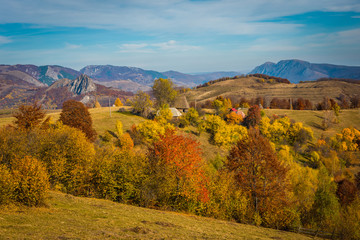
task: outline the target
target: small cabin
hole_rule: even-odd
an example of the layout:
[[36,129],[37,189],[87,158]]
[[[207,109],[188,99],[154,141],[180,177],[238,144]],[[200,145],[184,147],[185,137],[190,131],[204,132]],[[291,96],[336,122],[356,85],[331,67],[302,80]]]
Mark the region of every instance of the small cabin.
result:
[[186,96],[183,95],[178,97],[175,100],[174,104],[174,108],[175,108],[179,111],[183,113],[186,113],[190,107],[187,101]]

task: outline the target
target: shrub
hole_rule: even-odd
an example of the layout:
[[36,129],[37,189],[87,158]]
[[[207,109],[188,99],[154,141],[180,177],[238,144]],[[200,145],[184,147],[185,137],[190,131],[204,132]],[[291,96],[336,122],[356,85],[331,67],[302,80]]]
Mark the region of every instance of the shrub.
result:
[[58,123],[56,128],[50,130],[38,144],[38,149],[36,154],[39,160],[45,163],[50,177],[50,182],[53,186],[62,188],[62,190],[69,193],[86,195],[81,185],[82,183],[86,182],[86,177],[85,171],[89,166],[93,160],[95,154],[94,145],[88,141],[84,133],[77,129],[64,125]]
[[157,117],[156,115],[155,120],[162,124],[165,124],[171,120],[173,116],[171,111],[168,105],[162,105],[157,113]]
[[0,205],[3,204],[10,202],[13,196],[13,193],[15,186],[13,179],[13,177],[10,172],[8,168],[5,165],[1,164],[0,165]]
[[247,130],[245,127],[237,125],[225,125],[221,127],[220,127],[213,137],[214,143],[219,146],[222,146],[229,147],[241,140],[247,137]]
[[150,143],[154,141],[158,140],[161,134],[164,134],[166,129],[174,129],[174,127],[170,124],[161,124],[158,122],[150,120],[148,120],[141,123],[137,126],[136,127],[136,133],[139,134],[143,141]]
[[239,124],[243,121],[243,117],[241,115],[234,112],[232,112],[226,115],[226,121],[230,124]]
[[42,163],[35,158],[27,156],[20,159],[14,159],[12,162],[11,172],[14,180],[15,185],[14,192],[14,200],[28,206],[36,206],[44,202],[47,192],[49,188],[48,176],[45,168]]
[[198,111],[194,108],[190,108],[186,114],[183,114],[180,118],[180,124],[185,127],[189,125],[196,126],[198,125],[199,119],[199,115]]
[[122,135],[119,140],[120,146],[122,149],[126,150],[130,150],[134,147],[134,143],[129,133],[126,133]]
[[206,128],[209,133],[213,135],[221,128],[219,127],[226,125],[225,121],[220,118],[222,117],[214,115],[208,115],[206,119]]
[[21,105],[19,108],[18,112],[16,112],[13,116],[17,119],[13,122],[17,125],[18,128],[23,129],[32,129],[35,127],[39,126],[43,120],[45,116],[45,112],[42,110],[41,105],[36,102],[32,105]]

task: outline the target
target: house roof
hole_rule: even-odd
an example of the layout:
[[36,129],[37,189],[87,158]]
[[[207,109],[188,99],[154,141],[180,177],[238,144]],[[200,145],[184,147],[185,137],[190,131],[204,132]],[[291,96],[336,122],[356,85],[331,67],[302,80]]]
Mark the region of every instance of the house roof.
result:
[[174,103],[174,107],[180,109],[186,109],[190,108],[190,107],[186,99],[185,95],[181,95],[183,96],[180,96],[176,98]]
[[175,108],[169,108],[174,118],[175,117],[180,117],[182,115],[180,111]]

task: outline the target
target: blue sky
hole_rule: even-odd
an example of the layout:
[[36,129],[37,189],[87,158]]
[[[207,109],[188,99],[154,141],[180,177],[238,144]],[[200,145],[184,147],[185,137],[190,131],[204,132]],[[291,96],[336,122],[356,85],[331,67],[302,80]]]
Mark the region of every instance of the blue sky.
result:
[[317,63],[327,63],[345,65],[360,66],[360,0],[300,0],[296,1],[280,0],[157,0],[150,1],[144,0],[55,0],[0,0],[0,64],[25,64],[46,65],[51,64],[74,68],[78,70],[86,65],[105,64],[124,66],[131,66],[160,71],[174,70],[189,73],[219,71],[248,71],[256,66],[268,61],[277,62],[284,59],[299,59]]

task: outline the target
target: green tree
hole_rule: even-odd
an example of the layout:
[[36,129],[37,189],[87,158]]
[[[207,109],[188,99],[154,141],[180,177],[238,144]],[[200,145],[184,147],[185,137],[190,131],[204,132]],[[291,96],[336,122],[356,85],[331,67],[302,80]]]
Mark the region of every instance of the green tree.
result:
[[140,90],[141,91],[138,91],[131,102],[131,104],[133,108],[133,112],[136,114],[138,114],[144,117],[147,117],[150,112],[152,105],[153,107],[153,103],[150,99],[150,96],[144,92]]
[[65,102],[64,101],[62,112],[61,112],[59,120],[65,125],[66,125],[79,129],[84,132],[87,138],[91,141],[95,141],[97,133],[96,132],[93,128],[92,125],[92,119],[90,114],[88,110],[83,103],[73,100],[69,100]]
[[39,126],[43,120],[45,116],[45,112],[42,110],[41,105],[36,102],[35,102],[31,105],[21,105],[19,108],[18,112],[17,112],[13,115],[15,119],[14,123],[16,124],[18,128],[23,129],[29,130]]
[[318,183],[318,188],[315,194],[315,199],[314,203],[312,207],[311,214],[313,224],[322,229],[332,230],[335,226],[339,216],[339,204],[338,200],[336,196],[336,184],[332,181],[326,168],[322,164],[319,170],[318,179],[319,185]]
[[154,81],[154,84],[152,88],[156,99],[156,103],[157,107],[161,107],[165,104],[171,105],[174,101],[177,95],[177,91],[175,89],[174,91],[174,86],[173,82],[169,79],[167,79],[159,78]]

